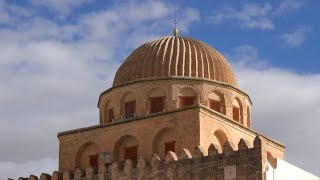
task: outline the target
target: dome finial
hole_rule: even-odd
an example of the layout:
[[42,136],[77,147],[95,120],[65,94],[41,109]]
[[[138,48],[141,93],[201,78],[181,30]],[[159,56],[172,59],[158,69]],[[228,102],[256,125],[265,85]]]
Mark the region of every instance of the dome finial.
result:
[[178,32],[179,32],[177,28],[178,19],[176,17],[174,20],[174,24],[173,35],[177,37],[178,36]]

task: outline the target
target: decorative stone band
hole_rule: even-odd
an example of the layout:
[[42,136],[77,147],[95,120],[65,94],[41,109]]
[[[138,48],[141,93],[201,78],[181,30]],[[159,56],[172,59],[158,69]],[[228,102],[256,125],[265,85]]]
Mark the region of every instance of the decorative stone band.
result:
[[[263,177],[261,140],[259,136],[256,136],[253,148],[248,148],[246,143],[242,138],[238,144],[238,149],[236,152],[233,146],[227,141],[223,146],[223,151],[220,153],[215,145],[211,144],[208,148],[208,155],[204,154],[204,150],[203,147],[198,146],[191,152],[187,149],[183,149],[181,154],[178,155],[170,150],[164,159],[160,159],[157,153],[153,155],[150,161],[141,158],[137,163],[129,159],[128,159],[123,162],[114,162],[108,166],[104,164],[100,165],[99,169],[91,167],[85,170],[77,168],[73,171],[59,172],[54,172],[51,176],[44,173],[40,175],[40,180],[97,180],[136,179],[218,179],[251,179],[262,180]],[[20,177],[19,180],[39,180],[37,176],[32,175],[28,178],[24,178]]]
[[253,130],[252,129],[245,126],[240,123],[228,118],[224,115],[205,106],[199,105],[201,104],[195,104],[197,105],[187,106],[182,108],[178,108],[173,110],[161,112],[139,116],[134,117],[129,119],[118,120],[111,123],[98,125],[91,126],[83,128],[76,129],[68,131],[58,133],[58,137],[70,134],[93,130],[94,129],[103,128],[120,124],[129,122],[142,120],[147,119],[153,117],[159,116],[176,113],[183,111],[187,111],[193,109],[199,108],[199,109],[207,112],[217,117],[222,121],[227,121],[227,122],[237,126],[262,137],[270,142],[270,143],[280,147],[281,148],[285,148],[285,146],[281,143]]
[[222,87],[233,90],[247,97],[251,105],[252,105],[252,102],[248,94],[241,90],[237,88],[230,84],[222,82],[204,78],[186,77],[176,76],[173,76],[169,77],[165,77],[147,78],[141,79],[118,85],[112,87],[106,90],[100,94],[98,104],[98,108],[99,106],[100,100],[103,95],[109,92],[114,89],[127,86],[133,84],[144,82],[157,81],[178,80],[193,81],[199,81]]

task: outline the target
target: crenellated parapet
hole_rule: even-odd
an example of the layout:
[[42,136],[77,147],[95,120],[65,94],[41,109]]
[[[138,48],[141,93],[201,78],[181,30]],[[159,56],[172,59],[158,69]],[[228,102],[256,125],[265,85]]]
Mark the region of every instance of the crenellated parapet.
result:
[[219,147],[212,143],[208,148],[207,146],[208,154],[206,157],[204,147],[197,146],[191,152],[187,149],[183,149],[180,154],[170,151],[167,154],[163,160],[156,154],[154,154],[149,162],[145,159],[140,159],[137,163],[129,159],[121,162],[114,161],[111,165],[102,165],[98,168],[89,167],[88,169],[84,170],[77,168],[73,171],[67,171],[63,173],[59,172],[54,172],[51,176],[44,173],[39,177],[32,175],[28,178],[24,178],[20,177],[19,180],[102,180],[113,180],[124,179],[128,180],[157,179],[179,179],[183,180],[188,179],[212,179],[223,180],[234,179],[249,180],[253,179],[258,180],[263,179],[261,139],[257,136],[252,144],[254,144],[253,148],[249,148],[245,141],[241,139],[238,144],[238,149],[236,152],[228,141],[224,143],[222,152],[220,152]]

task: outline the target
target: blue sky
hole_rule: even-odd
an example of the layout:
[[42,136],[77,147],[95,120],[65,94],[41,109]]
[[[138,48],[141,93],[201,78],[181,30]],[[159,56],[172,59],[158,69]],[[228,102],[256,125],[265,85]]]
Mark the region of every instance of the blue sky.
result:
[[320,149],[320,144],[314,140],[320,136],[319,128],[320,106],[320,65],[318,57],[320,39],[318,14],[320,2],[295,0],[265,1],[142,1],[52,0],[2,0],[0,4],[0,123],[0,180],[9,177],[28,176],[32,173],[38,175],[43,171],[50,173],[57,169],[58,145],[56,134],[62,131],[97,124],[98,120],[97,101],[100,93],[111,86],[116,70],[133,49],[145,42],[158,37],[171,35],[174,17],[178,18],[179,35],[190,37],[206,42],[222,53],[230,62],[238,78],[240,88],[249,93],[253,101],[252,120],[253,128],[284,143],[287,147],[285,156],[287,161],[319,176],[320,172],[318,164],[320,157],[315,157],[314,149]]

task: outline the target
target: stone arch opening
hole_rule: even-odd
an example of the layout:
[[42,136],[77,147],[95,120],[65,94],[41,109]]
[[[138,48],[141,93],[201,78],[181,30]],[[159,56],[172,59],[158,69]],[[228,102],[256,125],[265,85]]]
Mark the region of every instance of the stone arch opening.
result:
[[214,144],[219,145],[221,150],[223,150],[223,146],[226,141],[228,141],[228,138],[226,134],[221,130],[216,130],[214,133],[213,142]]
[[239,98],[235,97],[237,98],[234,98],[232,102],[233,106],[233,119],[238,122],[243,124],[243,107],[241,102]]
[[100,157],[100,152],[101,152],[97,144],[93,142],[88,142],[80,146],[80,147],[77,152],[76,159],[76,167],[78,167],[82,169],[86,169],[91,166],[97,167],[103,162],[101,158]]
[[186,87],[184,88],[180,91],[178,96],[179,102],[179,107],[182,108],[180,107],[190,106],[196,104],[198,99],[196,91],[192,88],[190,87]]
[[157,154],[160,158],[165,158],[166,153],[169,151],[171,151],[176,152],[177,148],[177,140],[175,131],[171,128],[165,128],[161,130],[155,135],[152,145],[153,154]]
[[151,113],[155,113],[160,112],[165,110],[166,106],[165,99],[166,99],[166,95],[164,91],[159,87],[158,87],[150,90],[147,94],[147,102],[148,112]]
[[114,108],[113,108],[111,100],[109,100],[105,103],[104,110],[104,120],[103,118],[102,123],[109,123],[113,122],[115,118],[114,113]]
[[223,95],[221,93],[214,91],[215,92],[210,92],[208,96],[208,105],[210,109],[214,110],[223,114],[227,114],[225,112],[225,101]]
[[122,118],[126,119],[129,118],[133,118],[136,114],[136,98],[135,94],[131,92],[127,92],[122,96],[120,104],[121,104],[121,114]]
[[138,152],[139,144],[136,138],[137,137],[135,137],[131,135],[126,135],[119,138],[119,139],[115,144],[113,150],[113,160],[118,161],[123,161],[127,159],[129,159],[133,160],[137,162],[138,156]]

